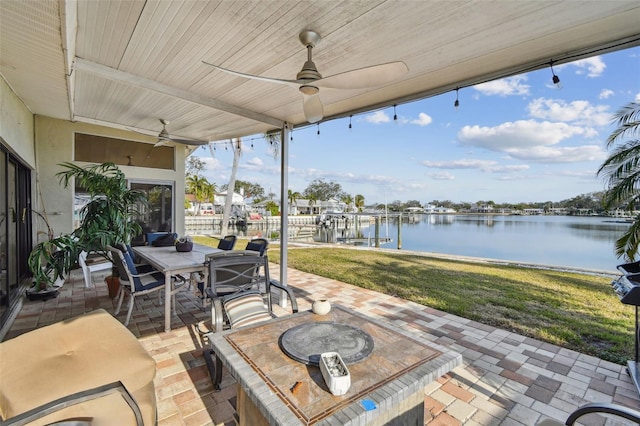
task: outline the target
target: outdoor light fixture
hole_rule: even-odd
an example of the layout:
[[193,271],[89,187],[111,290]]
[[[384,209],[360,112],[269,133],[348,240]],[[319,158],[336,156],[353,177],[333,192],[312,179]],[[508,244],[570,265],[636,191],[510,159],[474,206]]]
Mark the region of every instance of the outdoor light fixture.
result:
[[349,125],[348,127],[350,131],[352,128],[352,116],[354,115],[350,115],[349,118]]
[[456,99],[454,103],[454,108],[457,110],[459,106],[459,102],[458,95],[459,89],[460,88],[456,87]]
[[396,107],[397,105],[395,104],[393,105],[394,109],[394,115],[393,119],[396,123],[397,121],[397,120]]
[[553,69],[553,61],[550,62],[550,66],[552,73],[552,81],[555,86],[559,89],[561,88],[560,80],[558,76],[555,73]]
[[317,123],[317,135],[319,136],[320,134],[319,123]]
[[303,85],[299,87],[299,91],[304,94],[309,96],[317,94],[319,91],[318,87],[309,85]]

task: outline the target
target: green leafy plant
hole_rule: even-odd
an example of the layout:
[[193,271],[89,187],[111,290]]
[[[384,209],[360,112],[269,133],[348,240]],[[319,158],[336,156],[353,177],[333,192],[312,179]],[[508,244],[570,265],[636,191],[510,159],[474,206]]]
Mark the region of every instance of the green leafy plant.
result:
[[[615,149],[600,167],[598,171],[598,175],[605,177],[608,188],[603,199],[604,207],[608,209],[616,208],[620,206],[630,211],[635,210],[640,203],[640,139],[640,102],[631,102],[616,112],[614,120],[617,127],[607,139],[607,148],[615,145]],[[616,242],[615,249],[618,257],[624,257],[628,261],[634,261],[640,245],[640,217],[636,216],[630,227]]]
[[140,225],[135,221],[138,211],[138,206],[147,204],[144,192],[129,189],[123,172],[114,163],[104,163],[97,165],[82,167],[66,162],[59,165],[66,169],[56,174],[61,185],[67,188],[73,181],[90,194],[90,201],[80,210],[80,226],[70,234],[54,237],[46,219],[42,216],[49,229],[49,239],[36,245],[29,255],[28,264],[34,280],[34,292],[51,286],[60,278],[64,278],[74,266],[81,251],[97,252],[107,257],[105,246],[121,243],[129,244],[131,239],[142,232]]

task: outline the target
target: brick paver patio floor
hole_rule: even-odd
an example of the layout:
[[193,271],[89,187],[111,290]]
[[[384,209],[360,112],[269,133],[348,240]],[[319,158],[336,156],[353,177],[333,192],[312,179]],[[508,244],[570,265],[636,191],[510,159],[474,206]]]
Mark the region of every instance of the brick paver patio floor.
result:
[[[624,366],[616,364],[452,315],[394,297],[290,269],[287,282],[294,288],[301,310],[309,309],[312,300],[325,298],[414,333],[419,340],[435,342],[463,354],[464,364],[425,389],[425,425],[534,425],[548,416],[563,421],[575,408],[589,402],[613,402],[636,409],[640,408],[640,398]],[[171,333],[163,332],[163,308],[154,294],[142,299],[135,308],[129,328],[157,362],[156,388],[160,426],[234,424],[236,382],[225,372],[221,392],[214,392],[202,354],[203,342],[196,328],[197,322],[210,320],[209,314],[201,310],[199,302],[189,290],[177,294],[177,313],[173,316]],[[25,302],[5,339],[9,339],[27,331],[99,308],[113,313],[115,304],[109,297],[102,276],[94,274],[95,288],[85,288],[80,271],[74,271],[57,298],[44,302]],[[594,415],[584,418],[587,425],[619,425],[630,424]],[[123,322],[127,312],[121,312],[117,317]],[[277,278],[278,267],[274,266],[271,273]]]

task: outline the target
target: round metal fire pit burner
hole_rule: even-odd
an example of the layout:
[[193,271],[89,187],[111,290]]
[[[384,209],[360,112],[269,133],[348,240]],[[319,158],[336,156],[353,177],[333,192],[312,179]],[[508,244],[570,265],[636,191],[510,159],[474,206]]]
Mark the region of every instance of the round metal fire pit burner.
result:
[[313,322],[299,325],[288,330],[281,335],[279,344],[284,353],[295,360],[310,365],[319,365],[320,353],[329,352],[338,352],[342,358],[345,364],[354,364],[367,358],[373,350],[374,344],[372,337],[367,333],[359,328],[348,325],[331,322]]

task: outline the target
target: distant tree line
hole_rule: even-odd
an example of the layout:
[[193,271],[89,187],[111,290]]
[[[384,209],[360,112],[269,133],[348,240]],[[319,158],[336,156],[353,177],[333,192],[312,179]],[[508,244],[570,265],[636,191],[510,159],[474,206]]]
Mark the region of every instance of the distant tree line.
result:
[[428,203],[435,206],[440,206],[450,208],[457,210],[468,210],[474,205],[489,205],[496,209],[513,209],[517,210],[534,209],[541,209],[545,211],[551,211],[551,209],[564,208],[570,211],[582,209],[589,209],[595,212],[601,212],[605,210],[603,206],[603,199],[605,191],[584,194],[568,199],[556,202],[548,201],[537,201],[513,203],[496,203],[491,200],[479,200],[473,203],[467,202],[455,202],[448,200],[434,200]]
[[[488,205],[496,209],[511,209],[515,210],[536,209],[551,211],[551,209],[564,208],[570,212],[579,210],[588,209],[594,212],[604,212],[603,202],[605,191],[584,194],[568,199],[557,202],[547,201],[537,201],[513,203],[497,203],[492,200],[480,200],[473,202],[456,202],[449,200],[433,200],[427,203],[439,207],[451,208],[457,211],[469,210],[474,205],[479,206]],[[344,191],[339,183],[322,179],[315,179],[301,192],[289,189],[287,203],[291,207],[299,199],[306,199],[311,206],[319,201],[327,201],[331,199],[341,201],[355,211],[362,211],[365,207],[365,197],[359,193],[354,196]],[[197,203],[213,202],[213,195],[217,190],[226,191],[228,185],[222,185],[218,188],[214,183],[209,183],[204,177],[198,176],[205,166],[189,157],[190,161],[187,165],[187,171],[193,173],[187,176],[185,192],[195,194]],[[279,211],[279,204],[272,200],[277,196],[273,193],[266,194],[264,188],[259,184],[236,179],[234,192],[241,193],[254,204],[260,203],[264,201],[268,202],[267,209],[276,215]],[[386,204],[380,203],[368,207],[380,210],[386,209],[391,212],[401,212],[410,207],[424,207],[425,203],[418,200],[411,200],[405,201],[395,200]]]

